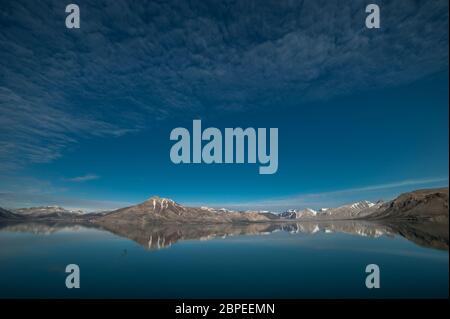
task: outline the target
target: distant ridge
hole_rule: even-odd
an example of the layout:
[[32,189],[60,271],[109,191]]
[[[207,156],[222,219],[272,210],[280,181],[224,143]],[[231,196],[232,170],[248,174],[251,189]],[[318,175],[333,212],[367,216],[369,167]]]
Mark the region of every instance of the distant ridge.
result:
[[86,216],[83,212],[79,211],[71,211],[58,206],[40,206],[38,207],[23,208],[17,209],[7,210],[0,207],[0,220],[28,221],[35,220],[75,220],[82,219]]
[[0,207],[0,221],[1,219],[10,220],[20,220],[21,218],[21,216],[7,210]]
[[79,210],[69,210],[59,206],[37,206],[39,207],[34,207],[14,209],[13,212],[20,215],[29,216],[54,216],[73,215],[77,215],[84,214],[84,212]]

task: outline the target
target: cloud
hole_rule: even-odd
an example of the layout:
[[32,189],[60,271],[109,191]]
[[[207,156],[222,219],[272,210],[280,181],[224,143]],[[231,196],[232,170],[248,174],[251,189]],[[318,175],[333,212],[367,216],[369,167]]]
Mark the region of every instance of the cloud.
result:
[[448,177],[442,177],[440,178],[434,178],[414,179],[394,182],[367,186],[362,187],[352,188],[342,190],[306,195],[312,197],[321,197],[330,195],[347,194],[352,194],[356,193],[372,191],[381,190],[387,190],[400,187],[407,186],[421,185],[428,184],[444,182],[448,182]]
[[111,210],[132,205],[132,203],[126,201],[95,199],[86,198],[86,196],[78,196],[70,195],[68,188],[56,185],[49,181],[31,177],[24,177],[11,176],[0,179],[0,207],[5,208],[15,208],[41,206],[54,205],[60,206],[71,209],[81,209],[89,212],[92,211]]
[[[31,195],[41,195],[60,194],[65,192],[67,188],[55,185],[50,181],[37,178],[31,177],[18,176],[10,174],[11,175],[3,175],[0,181],[0,193],[5,195],[8,194],[23,194],[24,196]],[[2,204],[0,201],[0,207]]]
[[71,178],[64,179],[67,181],[72,182],[84,182],[98,179],[101,178],[97,175],[89,174],[85,175]]
[[[333,191],[314,193],[309,193],[265,200],[229,203],[222,203],[210,204],[215,207],[223,207],[243,209],[253,209],[272,210],[276,211],[295,208],[304,208],[308,207],[313,208],[333,207],[355,201],[364,200],[377,200],[382,199],[386,200],[399,195],[399,190],[403,191],[412,191],[419,187],[429,186],[436,187],[446,185],[448,186],[448,177],[439,177],[435,178],[431,178],[411,179],[387,183],[344,189]],[[390,196],[388,198],[382,196]]]
[[163,1],[78,1],[81,11],[81,30],[67,30],[64,26],[66,4],[57,0],[31,1],[17,0],[3,3],[0,24],[0,161],[0,169],[6,170],[34,163],[46,163],[61,157],[66,149],[90,138],[111,138],[138,131],[162,121],[189,115],[215,116],[224,112],[241,112],[256,109],[271,109],[286,105],[297,107],[306,101],[322,100],[359,91],[406,84],[448,68],[448,0],[424,1],[378,1],[382,14],[381,30],[367,30],[364,26],[366,1],[339,2],[326,0],[304,1],[214,1],[196,0],[189,2],[173,0]]

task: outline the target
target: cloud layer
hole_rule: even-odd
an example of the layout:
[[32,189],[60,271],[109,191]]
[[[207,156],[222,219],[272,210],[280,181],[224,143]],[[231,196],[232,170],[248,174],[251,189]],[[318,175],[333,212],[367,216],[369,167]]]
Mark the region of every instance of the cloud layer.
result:
[[8,0],[2,2],[0,21],[0,168],[7,170],[33,163],[49,162],[61,156],[66,148],[87,138],[98,137],[111,138],[139,130],[170,118],[191,115],[207,116],[221,112],[247,111],[257,108],[276,108],[283,104],[298,107],[302,102],[321,99],[330,99],[336,96],[381,87],[405,84],[448,68],[448,0],[422,1],[379,1],[382,14],[381,30],[365,30],[365,1],[294,0],[278,1],[247,0],[243,1],[213,0],[175,1],[77,1],[81,10],[81,30],[67,30],[64,26],[65,15],[63,2],[55,0],[34,1]]

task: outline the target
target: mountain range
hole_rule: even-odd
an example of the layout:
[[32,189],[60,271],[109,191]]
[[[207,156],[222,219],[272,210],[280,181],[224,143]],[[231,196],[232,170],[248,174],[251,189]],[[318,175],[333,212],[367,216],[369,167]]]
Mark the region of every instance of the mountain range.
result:
[[423,220],[443,222],[448,222],[448,188],[418,190],[402,194],[393,200],[385,203],[381,202],[373,203],[366,201],[362,201],[334,208],[325,208],[317,211],[309,208],[301,210],[289,210],[280,214],[263,211],[236,211],[225,209],[218,209],[206,207],[187,207],[179,204],[172,200],[155,196],[148,199],[142,203],[108,212],[96,213],[86,213],[70,210],[57,206],[49,206],[24,208],[9,210],[0,208],[0,220],[22,221],[43,220],[72,220],[96,223],[152,223],[156,224],[173,223],[189,224],[244,223],[303,220],[350,220],[355,219],[378,220]]
[[17,215],[25,216],[40,217],[63,217],[71,215],[75,216],[80,215],[85,213],[80,210],[69,210],[59,206],[41,206],[37,207],[24,208],[14,209],[13,212]]

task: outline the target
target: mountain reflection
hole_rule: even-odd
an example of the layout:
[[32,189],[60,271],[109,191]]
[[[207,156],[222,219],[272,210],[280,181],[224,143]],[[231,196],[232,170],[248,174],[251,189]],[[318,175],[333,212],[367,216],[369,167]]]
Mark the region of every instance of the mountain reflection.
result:
[[394,236],[399,235],[416,244],[424,247],[448,250],[449,245],[448,232],[448,223],[418,222],[380,223],[357,221],[328,221],[326,222],[296,222],[272,223],[224,224],[210,224],[192,225],[170,224],[122,223],[83,223],[55,222],[11,223],[0,223],[0,231],[25,232],[36,234],[50,234],[63,230],[76,230],[85,227],[105,230],[119,236],[130,239],[151,250],[165,248],[184,240],[206,240],[216,238],[225,238],[230,236],[247,235],[263,235],[281,231],[310,235],[318,233],[343,233],[367,237]]

